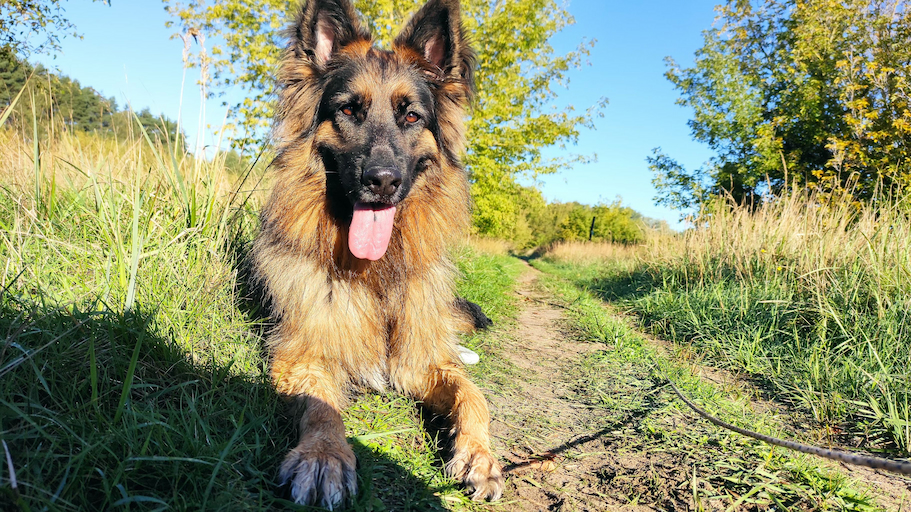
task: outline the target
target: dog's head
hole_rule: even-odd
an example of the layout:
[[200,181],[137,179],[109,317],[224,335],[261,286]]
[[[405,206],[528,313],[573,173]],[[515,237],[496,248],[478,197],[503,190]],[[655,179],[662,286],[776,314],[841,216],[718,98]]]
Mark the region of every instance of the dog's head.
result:
[[403,202],[425,173],[440,169],[444,165],[460,169],[458,158],[464,146],[462,120],[464,109],[471,97],[474,56],[467,44],[460,20],[458,0],[431,0],[412,17],[389,51],[375,48],[368,33],[361,28],[350,0],[308,0],[290,31],[290,45],[280,75],[281,93],[277,137],[286,141],[309,139],[322,162],[332,215],[349,223],[348,245],[352,254],[359,259],[377,260],[385,254],[391,236],[397,205]]

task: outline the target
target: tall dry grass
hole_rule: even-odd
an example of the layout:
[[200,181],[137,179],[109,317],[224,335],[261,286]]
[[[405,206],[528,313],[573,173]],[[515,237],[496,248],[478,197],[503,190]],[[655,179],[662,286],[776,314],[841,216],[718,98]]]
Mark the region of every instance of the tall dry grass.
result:
[[224,171],[223,158],[201,160],[160,140],[154,140],[136,123],[135,132],[122,139],[63,129],[47,130],[48,136],[36,138],[7,127],[0,127],[0,221],[4,228],[0,234],[0,281],[10,290],[32,289],[47,303],[65,303],[90,297],[102,297],[106,310],[132,310],[138,304],[170,304],[172,300],[162,298],[169,275],[184,272],[185,279],[209,281],[237,271],[227,250],[252,237],[259,194],[253,191],[251,179],[238,181]]
[[487,254],[504,256],[510,254],[514,249],[513,245],[508,241],[500,239],[476,236],[471,236],[468,240],[468,245],[478,251]]
[[604,242],[560,241],[543,248],[542,256],[559,262],[578,264],[589,264],[614,260],[622,260],[634,258],[638,258],[646,249],[644,245],[629,245]]
[[146,186],[163,185],[167,193],[180,192],[180,188],[196,190],[197,194],[207,193],[213,197],[225,197],[236,186],[236,179],[224,170],[225,153],[221,153],[212,159],[198,159],[182,149],[172,147],[170,142],[151,138],[137,125],[132,132],[121,138],[58,128],[54,136],[39,140],[16,129],[5,127],[0,128],[0,180],[5,186],[24,191],[33,191],[36,179],[45,187],[56,186],[62,189],[82,189],[95,180],[103,179],[122,184],[141,182]]
[[[905,292],[911,291],[911,223],[908,216],[911,211],[911,198],[901,198],[874,205],[858,206],[851,202],[821,203],[813,195],[795,193],[765,204],[754,212],[746,208],[730,208],[725,205],[718,205],[701,219],[700,225],[684,234],[684,250],[671,256],[704,263],[718,263],[718,257],[735,272],[747,279],[753,278],[758,269],[786,270],[799,276],[803,286],[811,287],[820,294],[825,294],[835,283],[833,272],[851,270],[865,281],[852,284],[877,292],[878,306],[884,308],[907,305]],[[704,270],[710,276],[713,270],[705,265]]]

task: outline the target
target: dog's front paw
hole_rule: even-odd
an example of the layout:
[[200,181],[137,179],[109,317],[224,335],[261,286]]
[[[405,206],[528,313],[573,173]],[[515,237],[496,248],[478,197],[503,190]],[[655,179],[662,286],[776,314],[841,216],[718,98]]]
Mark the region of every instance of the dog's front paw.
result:
[[494,501],[501,497],[504,486],[504,480],[499,463],[495,459],[488,449],[457,449],[452,458],[446,465],[446,472],[448,476],[459,479],[463,482],[467,491],[475,501],[485,500]]
[[302,441],[297,447],[289,452],[280,468],[279,479],[282,485],[289,485],[292,498],[295,502],[306,505],[318,505],[330,510],[335,510],[349,499],[354,497],[357,491],[356,470],[356,458],[350,446],[343,439],[339,442],[330,442],[323,440],[315,442]]

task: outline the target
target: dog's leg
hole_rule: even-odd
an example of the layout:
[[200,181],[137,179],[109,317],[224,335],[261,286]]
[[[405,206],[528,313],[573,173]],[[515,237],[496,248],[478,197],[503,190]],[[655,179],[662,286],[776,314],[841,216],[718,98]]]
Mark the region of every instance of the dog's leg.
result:
[[435,369],[427,375],[422,392],[418,393],[418,397],[432,412],[449,418],[452,423],[453,442],[451,459],[447,463],[445,468],[447,475],[462,480],[474,500],[498,500],[503,493],[504,481],[500,466],[490,450],[489,443],[489,414],[486,401],[479,389],[471,382],[460,367],[453,365],[446,365]]
[[280,468],[279,478],[282,485],[289,484],[292,497],[297,502],[303,504],[317,504],[332,511],[357,493],[356,458],[345,437],[345,430],[340,411],[345,396],[339,386],[340,378],[316,365],[302,365],[298,362],[275,359],[272,370],[278,392],[296,397],[305,408],[300,421],[300,440],[297,446],[289,452]]
[[452,294],[444,293],[452,289],[447,269],[443,268],[437,272],[427,274],[424,279],[411,279],[402,296],[391,299],[404,305],[391,336],[392,348],[388,362],[390,381],[396,389],[413,396],[433,412],[450,420],[452,428],[452,455],[446,466],[446,474],[462,481],[474,500],[496,500],[503,494],[504,480],[500,467],[490,449],[489,428],[490,418],[485,398],[478,388],[470,381],[463,368],[458,364],[456,327],[459,321],[454,315]]

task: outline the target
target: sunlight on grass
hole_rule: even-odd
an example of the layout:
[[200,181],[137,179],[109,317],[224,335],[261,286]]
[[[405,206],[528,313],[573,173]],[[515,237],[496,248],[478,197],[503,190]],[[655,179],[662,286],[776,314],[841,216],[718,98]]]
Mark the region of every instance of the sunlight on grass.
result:
[[[691,500],[707,510],[740,510],[746,502],[759,509],[809,510],[882,510],[876,503],[877,496],[838,472],[830,470],[817,458],[767,445],[702,421],[690,419],[690,411],[674,397],[666,383],[669,376],[690,395],[711,406],[716,414],[757,430],[778,436],[790,436],[787,426],[792,420],[767,408],[756,411],[751,391],[731,393],[731,386],[702,378],[698,367],[648,340],[620,315],[605,306],[597,293],[582,289],[552,274],[542,279],[542,287],[563,304],[569,332],[577,339],[597,343],[571,370],[577,375],[573,391],[578,402],[596,411],[598,416],[616,422],[607,438],[620,457],[647,457],[651,460],[664,460],[664,468],[674,468],[667,474],[658,477],[692,489]],[[613,477],[630,481],[642,480],[645,469],[631,465],[619,470],[627,472]],[[547,271],[554,273],[553,263],[538,261],[534,265]],[[671,501],[663,501],[660,509],[683,508]],[[635,417],[635,421],[617,421],[617,417]],[[677,469],[682,466],[690,468],[690,475]],[[654,499],[654,495],[645,495],[643,501]],[[667,458],[678,458],[676,463],[668,463]]]
[[[0,432],[9,445],[20,488],[10,499],[19,507],[73,510],[101,509],[142,503],[200,508],[258,509],[252,494],[265,503],[275,502],[271,472],[279,453],[271,443],[290,439],[291,425],[267,379],[256,327],[258,319],[237,307],[245,302],[236,277],[243,265],[239,250],[251,238],[255,224],[256,196],[236,194],[218,159],[197,163],[189,154],[152,139],[137,126],[137,132],[125,140],[58,129],[53,137],[29,138],[13,129],[0,127],[0,153],[3,188],[0,192],[0,329],[8,335],[0,353]],[[237,460],[249,461],[242,471],[229,467]]]
[[644,251],[644,247],[639,245],[630,245],[605,242],[575,242],[557,242],[544,249],[543,256],[549,259],[565,263],[588,264],[610,260],[635,258]]
[[[125,141],[62,131],[53,140],[28,140],[13,130],[0,129],[0,153],[3,159],[5,189],[0,193],[0,219],[6,228],[0,235],[5,263],[0,272],[0,279],[13,291],[25,289],[43,304],[62,304],[98,296],[109,310],[130,309],[135,302],[163,311],[182,310],[184,315],[162,315],[163,329],[169,329],[214,305],[192,298],[210,291],[219,278],[236,272],[239,262],[233,259],[229,249],[247,242],[255,225],[256,197],[232,193],[234,185],[227,181],[219,160],[198,163],[185,153],[175,155],[173,149],[152,140],[138,129],[135,138]],[[41,181],[35,184],[24,178],[31,176],[32,154],[40,154]],[[202,340],[186,340],[190,345],[205,344]],[[43,199],[36,203],[33,188]],[[41,146],[40,152],[31,148]]]
[[[0,436],[7,443],[19,486],[10,494],[6,472],[0,472],[0,509],[99,510],[124,507],[226,510],[262,510],[288,505],[274,480],[276,469],[295,438],[295,423],[270,384],[261,336],[269,326],[246,287],[246,251],[258,227],[257,212],[262,199],[262,163],[248,162],[250,173],[227,169],[223,155],[203,161],[152,136],[138,127],[125,139],[59,129],[40,137],[0,126],[0,329],[6,337],[0,348]],[[476,510],[455,480],[444,477],[437,441],[424,431],[413,399],[366,393],[345,414],[346,426],[362,463],[359,474],[361,488],[352,510],[400,509],[405,510]],[[504,270],[511,260],[465,247],[453,253],[462,275],[458,289],[499,321],[513,313],[512,303],[506,296],[516,272]],[[483,337],[473,336],[465,341],[483,353]]]
[[469,245],[478,251],[484,253],[496,255],[508,255],[512,249],[512,244],[504,240],[486,237],[472,236],[469,240]]
[[806,193],[793,193],[752,210],[718,202],[699,218],[694,228],[672,238],[652,240],[634,252],[622,247],[601,249],[602,258],[586,258],[568,250],[547,252],[544,257],[562,269],[561,273],[597,292],[602,298],[618,302],[637,314],[657,335],[698,347],[721,364],[746,371],[773,385],[775,393],[805,408],[825,426],[820,433],[845,430],[838,443],[856,443],[871,449],[897,449],[901,454],[911,453],[911,349],[908,312],[911,294],[911,228],[909,199],[901,198],[861,207],[849,202],[825,204]]

